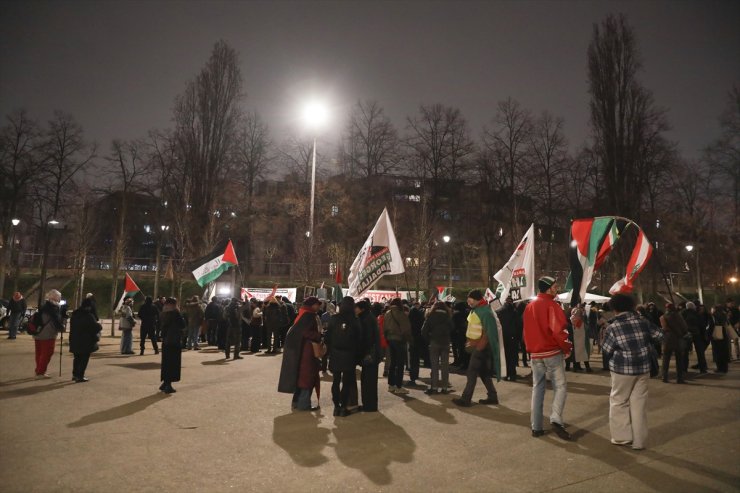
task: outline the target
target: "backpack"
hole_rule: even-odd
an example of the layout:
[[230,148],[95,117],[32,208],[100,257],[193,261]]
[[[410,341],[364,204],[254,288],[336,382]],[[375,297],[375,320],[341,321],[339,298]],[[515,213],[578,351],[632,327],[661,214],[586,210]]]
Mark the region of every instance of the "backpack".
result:
[[42,330],[44,325],[40,311],[36,311],[29,319],[26,326],[26,332],[30,335],[35,336],[39,334]]

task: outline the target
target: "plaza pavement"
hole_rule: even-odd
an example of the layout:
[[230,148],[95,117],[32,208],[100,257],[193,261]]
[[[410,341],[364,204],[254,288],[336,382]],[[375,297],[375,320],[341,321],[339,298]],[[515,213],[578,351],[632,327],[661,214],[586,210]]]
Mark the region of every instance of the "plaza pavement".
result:
[[[564,416],[575,441],[567,443],[550,433],[536,440],[529,435],[530,383],[497,383],[501,405],[462,409],[451,404],[452,395],[430,397],[415,389],[406,398],[387,393],[385,382],[379,380],[380,412],[333,418],[329,382],[323,379],[320,413],[290,412],[290,396],[275,392],[281,356],[245,355],[243,360],[226,362],[214,349],[183,352],[183,378],[172,395],[159,394],[159,358],[149,348],[145,356],[130,356],[118,355],[118,338],[103,337],[101,351],[93,355],[87,372],[90,383],[71,383],[72,356],[65,350],[60,378],[58,351],[50,366],[51,379],[34,379],[33,340],[24,334],[14,341],[0,339],[0,492],[361,492],[384,491],[417,492],[630,492],[653,491],[677,492],[740,491],[740,364],[733,362],[728,376],[694,374],[688,385],[664,384],[658,380],[650,380],[648,449],[640,452],[610,444],[608,426],[609,373],[567,373],[569,393]],[[455,390],[461,391],[464,377],[452,375]],[[485,396],[479,383],[474,400]],[[548,389],[545,412],[548,416],[551,393]],[[595,354],[592,366],[600,367]]]

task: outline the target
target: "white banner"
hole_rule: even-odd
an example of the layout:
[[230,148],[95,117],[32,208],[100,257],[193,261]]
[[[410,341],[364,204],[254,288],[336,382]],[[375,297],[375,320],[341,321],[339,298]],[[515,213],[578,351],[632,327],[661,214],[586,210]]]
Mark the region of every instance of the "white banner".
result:
[[[368,290],[363,293],[361,297],[354,299],[357,301],[361,299],[368,298],[373,303],[377,302],[382,303],[390,302],[393,298],[399,298],[403,300],[408,300],[413,292],[405,291],[383,290]],[[343,292],[344,296],[348,296],[349,289],[344,287]]]
[[383,276],[403,273],[405,269],[392,226],[385,207],[371,233],[352,264],[348,278],[349,286],[349,296],[359,298]]
[[[253,298],[262,301],[272,294],[273,290],[270,288],[241,288],[241,294],[242,300],[248,300]],[[288,298],[291,302],[296,303],[297,288],[278,288],[275,292],[275,296],[283,296]]]
[[517,247],[509,260],[500,271],[495,274],[493,277],[503,285],[503,291],[499,298],[503,304],[508,296],[511,296],[515,302],[521,300],[531,298],[535,296],[534,282],[535,280],[535,273],[534,224],[532,224]]

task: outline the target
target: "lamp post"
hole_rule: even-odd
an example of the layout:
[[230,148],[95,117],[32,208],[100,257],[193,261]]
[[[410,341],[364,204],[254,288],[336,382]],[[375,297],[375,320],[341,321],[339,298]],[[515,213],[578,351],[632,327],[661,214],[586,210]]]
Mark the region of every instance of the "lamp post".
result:
[[[703,294],[701,276],[699,257],[698,253],[698,249],[697,247],[694,253],[695,259],[696,272],[697,292],[698,297],[699,301],[703,304]],[[694,245],[689,244],[685,246],[686,251],[690,253],[693,252],[695,249]]]
[[157,234],[156,245],[155,273],[154,286],[154,291],[153,295],[156,297],[159,296],[158,292],[159,288],[160,268],[161,246],[163,240],[164,234],[170,229],[169,225],[160,225],[160,234]]
[[447,246],[448,250],[448,261],[449,277],[448,275],[449,283],[449,287],[452,287],[452,258],[451,249],[449,245],[451,238],[448,234],[442,237],[444,242]]
[[303,115],[305,124],[312,130],[313,135],[313,139],[311,163],[311,179],[310,202],[310,216],[308,236],[308,252],[307,281],[310,281],[311,267],[314,238],[315,195],[316,159],[316,143],[317,145],[316,133],[319,128],[325,124],[328,117],[328,113],[326,107],[321,103],[317,101],[312,101],[304,107]]

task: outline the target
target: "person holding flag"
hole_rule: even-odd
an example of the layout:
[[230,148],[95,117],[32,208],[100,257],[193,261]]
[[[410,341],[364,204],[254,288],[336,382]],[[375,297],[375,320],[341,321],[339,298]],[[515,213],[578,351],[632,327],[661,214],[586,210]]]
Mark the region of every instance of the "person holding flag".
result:
[[133,298],[127,297],[124,301],[120,311],[120,319],[119,326],[122,332],[120,347],[120,351],[122,355],[130,355],[135,354],[133,350],[133,329],[136,324],[133,314],[132,308],[133,304]]

